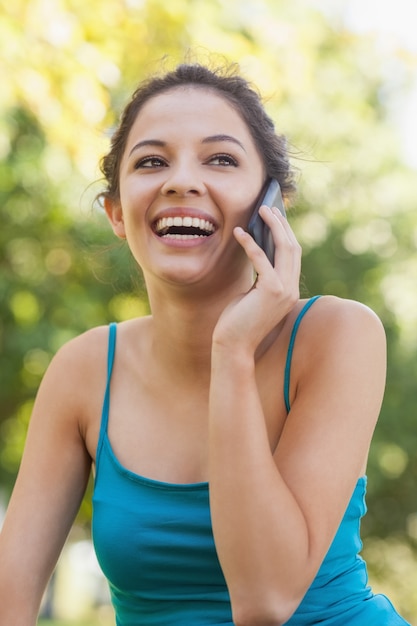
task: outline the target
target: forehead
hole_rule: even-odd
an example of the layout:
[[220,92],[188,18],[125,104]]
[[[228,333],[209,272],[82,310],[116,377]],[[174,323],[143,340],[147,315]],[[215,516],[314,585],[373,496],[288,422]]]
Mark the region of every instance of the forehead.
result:
[[131,129],[131,135],[150,130],[157,129],[161,132],[169,131],[173,132],[186,123],[188,132],[194,129],[202,135],[217,133],[236,132],[247,141],[253,142],[251,134],[247,125],[237,108],[223,96],[214,90],[201,86],[188,85],[174,88],[149,99],[139,112]]

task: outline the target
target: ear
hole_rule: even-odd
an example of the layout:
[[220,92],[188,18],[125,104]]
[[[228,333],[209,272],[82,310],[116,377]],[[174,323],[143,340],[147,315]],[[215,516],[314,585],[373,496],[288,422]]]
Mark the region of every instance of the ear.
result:
[[108,218],[113,230],[117,237],[125,240],[126,236],[123,215],[122,209],[120,201],[116,201],[106,197],[104,200],[104,208]]

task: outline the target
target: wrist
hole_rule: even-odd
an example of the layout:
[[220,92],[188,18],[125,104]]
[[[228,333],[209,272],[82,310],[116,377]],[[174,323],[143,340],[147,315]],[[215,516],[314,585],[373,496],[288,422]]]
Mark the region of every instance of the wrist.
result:
[[255,368],[255,350],[242,344],[240,345],[231,345],[222,341],[213,340],[212,345],[211,359],[212,367],[212,371],[223,370],[233,367],[233,371],[247,372],[248,374],[252,374]]

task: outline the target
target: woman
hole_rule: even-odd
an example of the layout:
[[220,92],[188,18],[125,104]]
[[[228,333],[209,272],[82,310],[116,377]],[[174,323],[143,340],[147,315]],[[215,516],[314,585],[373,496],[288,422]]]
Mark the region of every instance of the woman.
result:
[[91,466],[95,472],[93,537],[100,564],[109,582],[118,625],[280,625],[377,626],[406,624],[384,596],[373,594],[367,585],[366,568],[360,557],[359,521],[364,512],[365,474],[368,451],[383,396],[385,373],[385,339],[381,323],[369,309],[357,303],[330,297],[299,300],[300,248],[289,225],[276,208],[261,207],[260,214],[272,233],[276,249],[273,265],[245,229],[265,181],[276,177],[287,200],[294,186],[283,137],[277,136],[256,92],[237,74],[216,72],[199,65],[185,65],[141,85],[126,108],[102,167],[107,183],[102,199],[115,235],[126,240],[145,278],[152,315],[89,331],[63,347],[52,362],[41,385],[30,424],[25,452],[1,537],[0,552],[0,623],[16,626],[35,625],[41,597],[84,494]]

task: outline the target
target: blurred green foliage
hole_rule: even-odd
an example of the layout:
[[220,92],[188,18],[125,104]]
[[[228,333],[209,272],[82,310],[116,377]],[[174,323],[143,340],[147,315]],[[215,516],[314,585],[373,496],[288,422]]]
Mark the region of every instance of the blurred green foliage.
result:
[[[108,144],[108,136],[122,106],[137,82],[151,71],[169,65],[184,58],[221,62],[238,60],[244,74],[258,85],[279,130],[288,135],[301,190],[289,218],[304,248],[303,281],[304,294],[331,293],[365,302],[379,314],[387,330],[389,361],[386,397],[369,459],[369,510],[363,533],[375,543],[385,538],[414,550],[417,544],[417,431],[415,427],[417,364],[417,248],[416,172],[401,159],[400,140],[389,115],[399,93],[406,93],[417,59],[403,49],[384,51],[371,36],[355,34],[345,27],[342,12],[326,18],[309,0],[266,0],[254,2],[187,0],[89,0],[63,0],[56,2],[16,0],[0,10],[0,69],[3,80],[0,95],[0,484],[8,493],[16,474],[35,392],[53,353],[67,340],[93,326],[148,312],[143,282],[126,248],[115,240],[94,197],[100,190],[98,163]],[[89,517],[88,503],[82,515]]]

